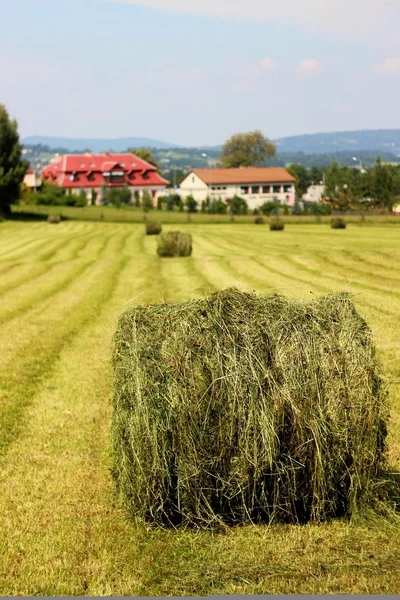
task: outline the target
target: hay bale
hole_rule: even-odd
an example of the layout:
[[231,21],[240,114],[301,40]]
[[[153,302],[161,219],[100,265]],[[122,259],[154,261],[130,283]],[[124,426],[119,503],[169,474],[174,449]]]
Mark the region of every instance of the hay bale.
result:
[[285,226],[285,225],[284,221],[280,218],[278,217],[274,217],[276,218],[272,218],[270,222],[270,230],[273,231],[280,231],[284,230]]
[[340,217],[335,217],[331,219],[331,228],[334,229],[345,229],[346,227],[346,222],[344,218]]
[[130,309],[122,314],[114,340],[113,368],[114,384],[112,431],[113,473],[119,495],[129,514],[156,524],[194,523],[205,527],[220,520],[230,523],[256,521],[303,522],[347,515],[367,504],[372,496],[373,480],[381,470],[386,432],[386,407],[383,399],[371,331],[356,311],[348,294],[330,295],[311,302],[302,302],[277,295],[262,297],[228,288],[205,299],[179,304],[147,306]]
[[192,237],[190,234],[182,233],[178,231],[174,231],[161,234],[161,235],[158,239],[158,243],[157,252],[160,257],[181,257],[190,256],[192,253]]
[[47,221],[52,224],[59,224],[61,220],[61,219],[60,215],[55,215],[51,214],[50,216],[49,214]]
[[254,223],[257,224],[261,224],[261,225],[265,223],[265,221],[263,217],[259,216],[258,216],[254,219]]
[[157,221],[148,221],[145,223],[145,227],[146,235],[158,235],[161,233],[162,229],[162,224]]

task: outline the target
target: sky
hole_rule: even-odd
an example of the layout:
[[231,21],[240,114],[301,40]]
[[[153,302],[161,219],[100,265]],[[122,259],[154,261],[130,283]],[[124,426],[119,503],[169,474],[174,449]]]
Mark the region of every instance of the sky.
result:
[[188,146],[221,144],[233,133],[260,129],[271,139],[298,134],[363,129],[400,128],[399,98],[400,94],[400,0],[18,0],[3,4],[0,43],[0,103],[5,104],[11,117],[17,119],[22,138],[31,135],[108,138],[140,136]]

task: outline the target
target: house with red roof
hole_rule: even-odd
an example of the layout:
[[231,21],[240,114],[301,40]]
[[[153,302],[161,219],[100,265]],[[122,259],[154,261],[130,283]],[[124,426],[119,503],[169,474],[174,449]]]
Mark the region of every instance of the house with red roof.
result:
[[63,155],[42,170],[42,179],[78,194],[83,190],[89,201],[95,198],[96,204],[101,204],[104,188],[128,187],[132,195],[133,200],[138,192],[140,197],[147,191],[155,202],[157,197],[164,194],[169,182],[160,176],[154,166],[140,158],[130,153],[122,154],[102,154],[98,155],[88,153],[80,155]]
[[185,197],[192,195],[199,204],[208,198],[212,200],[219,198],[227,202],[235,196],[239,196],[246,200],[250,209],[258,209],[263,203],[278,199],[282,204],[293,205],[295,200],[295,178],[282,167],[243,167],[239,168],[215,169],[193,169],[180,185],[181,196]]

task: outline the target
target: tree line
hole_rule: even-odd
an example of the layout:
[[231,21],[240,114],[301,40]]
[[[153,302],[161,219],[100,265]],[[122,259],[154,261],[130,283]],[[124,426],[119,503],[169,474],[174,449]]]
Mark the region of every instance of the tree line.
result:
[[[400,165],[384,164],[379,156],[374,165],[363,168],[341,166],[334,160],[328,168],[315,167],[307,168],[298,163],[289,164],[286,169],[295,177],[296,203],[293,210],[295,214],[301,212],[300,202],[310,185],[324,184],[323,204],[330,209],[344,211],[368,208],[390,210],[400,193]],[[26,202],[49,205],[85,206],[88,202],[95,203],[98,198],[94,190],[89,199],[83,190],[77,195],[44,181],[41,191],[35,194],[30,194],[28,189],[22,185],[23,180],[29,165],[22,157],[22,147],[19,140],[17,121],[11,120],[5,107],[0,104],[0,216],[9,214],[11,205],[21,198]],[[218,164],[223,168],[260,167],[268,164],[276,156],[276,147],[260,130],[236,134],[227,139],[222,149]],[[245,200],[237,196],[226,202],[220,198],[204,200],[200,207],[192,196],[182,199],[179,195],[171,194],[158,199],[157,208],[161,210],[196,211],[218,214],[229,212],[233,215],[246,214],[248,209]],[[141,196],[136,193],[133,199],[130,191],[127,187],[109,189],[104,186],[101,192],[101,203],[116,206],[133,204],[146,210],[153,209],[153,198],[146,192]],[[149,149],[131,149],[131,152],[153,165],[161,173],[161,166]],[[275,214],[278,209],[276,200],[264,204],[259,210],[265,214]],[[180,181],[186,176],[183,170],[179,177]]]

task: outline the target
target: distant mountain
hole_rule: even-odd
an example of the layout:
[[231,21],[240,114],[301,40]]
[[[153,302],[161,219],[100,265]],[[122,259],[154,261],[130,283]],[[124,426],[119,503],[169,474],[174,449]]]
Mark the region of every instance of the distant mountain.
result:
[[354,131],[300,135],[282,138],[275,141],[277,148],[277,153],[294,153],[301,152],[307,154],[333,154],[346,151],[356,153],[363,150],[379,153],[390,153],[395,155],[400,154],[400,129],[391,129],[387,130],[376,130]]
[[90,150],[95,153],[109,151],[118,152],[122,152],[130,148],[153,148],[164,149],[177,147],[176,145],[148,138],[134,137],[111,139],[83,138],[77,139],[34,135],[22,139],[22,144],[32,146],[41,145],[56,149],[61,148],[70,152],[79,151]]
[[[398,160],[400,153],[400,129],[389,129],[310,134],[287,137],[274,140],[277,146],[277,158],[283,159],[283,155],[303,154],[308,155],[324,155],[330,158],[343,153],[354,156],[361,152],[368,152],[374,155],[381,154],[389,159]],[[22,143],[27,146],[36,146],[40,145],[56,152],[74,152],[88,150],[96,153],[106,151],[122,152],[128,149],[145,147],[161,151],[169,150],[188,151],[196,154],[205,151],[211,155],[220,153],[222,146],[200,146],[188,148],[173,144],[149,138],[133,137],[110,139],[81,138],[79,139],[41,136],[32,136],[22,139]]]

